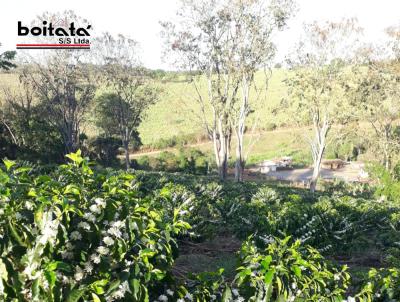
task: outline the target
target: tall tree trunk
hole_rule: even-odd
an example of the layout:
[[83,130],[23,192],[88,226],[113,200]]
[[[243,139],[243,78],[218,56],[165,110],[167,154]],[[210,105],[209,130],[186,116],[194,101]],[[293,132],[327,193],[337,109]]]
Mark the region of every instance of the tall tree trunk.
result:
[[128,140],[124,140],[123,143],[125,154],[125,163],[126,169],[127,171],[130,167],[129,149],[129,142]]
[[220,118],[218,125],[218,129],[213,131],[212,135],[213,141],[214,153],[216,161],[219,179],[223,181],[227,178],[228,162],[228,152],[230,141],[230,134],[225,132]]
[[125,154],[125,165],[127,171],[130,167],[130,163],[129,148],[130,132],[128,127],[126,126],[122,132],[123,143]]
[[235,173],[235,181],[239,182],[243,181],[243,177],[245,165],[245,161],[243,149],[244,149],[244,141],[245,123],[249,108],[249,102],[248,104],[249,96],[249,82],[245,75],[243,76],[242,83],[242,101],[236,127],[236,133],[237,143],[236,150]]
[[326,146],[326,140],[330,127],[329,119],[327,113],[325,113],[322,121],[322,125],[320,124],[321,120],[319,111],[313,116],[313,123],[315,134],[314,139],[310,141],[312,151],[313,163],[313,172],[312,177],[310,183],[310,192],[315,193],[318,180],[320,173],[321,164],[323,156]]
[[310,183],[310,190],[313,194],[315,192],[319,176],[322,159],[325,147],[326,146],[320,146],[320,147],[317,154],[316,154],[314,162],[313,171],[312,177]]
[[243,176],[245,164],[245,161],[243,157],[243,135],[242,135],[239,133],[237,133],[237,141],[236,152],[235,171],[235,181],[239,182],[243,181]]

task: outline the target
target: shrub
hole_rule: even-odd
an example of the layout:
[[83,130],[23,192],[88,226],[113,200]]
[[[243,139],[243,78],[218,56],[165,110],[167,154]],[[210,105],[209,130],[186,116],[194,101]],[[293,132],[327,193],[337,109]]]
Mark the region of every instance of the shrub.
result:
[[372,301],[377,302],[396,301],[400,301],[400,269],[396,268],[391,268],[389,269],[382,269],[380,270],[372,269],[369,271],[367,283],[363,287],[360,293],[356,297],[359,302],[368,302]]
[[344,267],[338,270],[328,264],[317,250],[309,246],[302,246],[299,241],[291,242],[290,236],[284,239],[272,238],[270,244],[264,249],[258,249],[250,239],[243,245],[240,254],[242,261],[241,265],[238,269],[238,273],[236,277],[236,282],[241,296],[245,297],[246,301],[340,301],[343,297],[349,282],[349,275]]
[[105,166],[119,166],[119,161],[117,157],[120,148],[122,144],[121,140],[113,137],[104,137],[100,136],[89,141],[89,153],[92,158],[101,164]]
[[143,156],[138,158],[137,163],[137,168],[144,170],[160,171],[171,172],[183,172],[193,174],[197,174],[204,175],[208,173],[209,165],[208,159],[205,154],[198,150],[194,149],[186,149],[181,148],[178,155],[168,151],[164,151],[160,153],[158,157],[153,157]]
[[172,215],[165,215],[163,210],[148,197],[140,198],[135,176],[124,172],[105,174],[92,171],[87,161],[78,153],[68,155],[72,162],[61,166],[52,174],[34,176],[30,168],[22,167],[11,161],[4,161],[6,170],[0,170],[0,233],[2,238],[0,242],[0,300],[35,301],[112,301],[124,298],[130,301],[149,301],[167,281],[176,248],[175,236],[189,228],[188,224],[181,220],[180,210],[173,211]]

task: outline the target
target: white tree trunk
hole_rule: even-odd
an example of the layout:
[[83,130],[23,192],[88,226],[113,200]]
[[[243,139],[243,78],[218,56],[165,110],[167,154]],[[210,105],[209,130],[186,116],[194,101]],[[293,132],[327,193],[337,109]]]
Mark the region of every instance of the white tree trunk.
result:
[[123,143],[125,154],[125,165],[127,171],[130,167],[130,163],[129,148],[129,141],[130,137],[129,132],[129,130],[126,126],[125,131],[125,132],[123,135]]
[[313,115],[313,124],[314,128],[315,136],[311,141],[310,139],[310,144],[312,152],[313,164],[313,172],[312,177],[310,181],[310,191],[315,193],[318,180],[320,173],[321,164],[327,142],[326,140],[330,127],[328,116],[325,112],[321,126],[320,121],[321,123],[320,117],[320,113],[318,112]]
[[237,122],[236,135],[237,142],[236,151],[235,174],[235,181],[239,182],[243,181],[243,177],[245,165],[244,150],[244,141],[245,123],[249,107],[249,102],[248,104],[249,96],[249,86],[247,78],[243,77],[242,84],[242,101],[238,118]]
[[310,183],[310,190],[313,194],[315,192],[318,180],[320,173],[321,164],[325,146],[320,146],[319,150],[318,151],[316,155],[315,153],[315,159],[313,165],[313,172],[312,177]]

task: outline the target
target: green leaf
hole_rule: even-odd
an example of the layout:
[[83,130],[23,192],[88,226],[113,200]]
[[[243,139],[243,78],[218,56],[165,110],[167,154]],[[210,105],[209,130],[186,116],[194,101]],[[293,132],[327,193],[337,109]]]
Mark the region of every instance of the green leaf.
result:
[[72,160],[72,161],[78,165],[80,165],[83,161],[83,159],[81,155],[81,150],[79,150],[75,153],[71,153],[66,155],[66,157]]
[[11,167],[15,165],[17,164],[15,163],[17,162],[6,159],[4,159],[3,162],[5,166],[7,171],[10,171]]
[[45,271],[44,274],[46,278],[46,279],[48,282],[51,289],[55,284],[56,282],[56,275],[54,271]]
[[2,279],[6,281],[7,281],[8,277],[8,273],[5,265],[3,261],[2,260],[1,258],[0,261],[0,279]]
[[120,285],[121,281],[120,280],[116,280],[112,282],[109,287],[107,291],[107,294],[109,294]]
[[93,302],[101,302],[100,298],[94,293],[92,293]]
[[300,267],[294,265],[292,268],[292,270],[295,274],[297,277],[301,277],[302,273],[301,269],[300,268]]
[[32,301],[39,301],[40,291],[39,283],[39,279],[35,279],[33,282],[32,287]]
[[83,290],[79,289],[74,289],[72,290],[71,290],[66,300],[66,302],[75,302],[79,301],[79,300],[82,296],[84,292]]
[[272,261],[272,257],[271,255],[267,255],[261,262],[262,267],[266,270],[270,269],[269,268],[269,266]]
[[149,248],[145,248],[147,249],[144,249],[139,252],[141,258],[142,257],[153,257],[156,253],[156,252]]
[[92,283],[90,287],[96,292],[94,293],[101,295],[105,293],[104,287],[108,284],[108,280],[106,279],[101,279],[103,280],[99,280]]
[[8,222],[12,237],[16,240],[18,244],[24,247],[26,247],[26,245],[23,241],[21,237],[19,235],[14,227],[11,222]]
[[232,294],[231,289],[227,286],[223,294],[222,298],[222,302],[230,302],[232,299]]
[[64,194],[67,194],[80,195],[80,192],[77,186],[73,184],[70,184],[66,186],[64,190]]
[[131,280],[131,286],[133,289],[133,294],[135,299],[138,299],[138,297],[140,290],[140,284],[139,280],[135,278],[136,279]]
[[264,281],[266,284],[270,284],[272,281],[275,273],[275,269],[272,269],[270,270],[266,273],[264,277]]

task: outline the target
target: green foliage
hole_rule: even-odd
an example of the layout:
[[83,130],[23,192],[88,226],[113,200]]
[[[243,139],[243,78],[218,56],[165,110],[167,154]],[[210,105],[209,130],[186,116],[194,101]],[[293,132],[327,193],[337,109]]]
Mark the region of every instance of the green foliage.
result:
[[380,165],[372,165],[369,169],[373,176],[377,180],[376,189],[375,193],[376,197],[381,198],[382,197],[391,201],[400,201],[400,181],[397,177],[397,170],[396,168],[393,174],[384,167]]
[[67,155],[71,163],[61,166],[50,175],[32,175],[30,168],[20,166],[10,161],[5,161],[6,170],[0,172],[0,231],[2,238],[0,242],[0,296],[7,301],[15,299],[19,301],[79,301],[93,299],[97,301],[110,301],[123,298],[138,301],[148,301],[151,296],[150,289],[155,288],[168,278],[168,272],[173,262],[173,251],[176,247],[175,236],[190,227],[181,218],[180,211],[173,211],[172,216],[164,215],[164,209],[157,207],[150,198],[140,197],[135,176],[121,172],[106,174],[92,171],[86,159],[81,157],[81,152]]
[[108,137],[100,136],[93,139],[89,140],[88,146],[90,157],[95,160],[99,163],[105,166],[118,166],[120,161],[116,158],[119,153],[119,149],[122,144],[121,140],[114,137]]
[[171,136],[173,137],[161,138],[159,139],[147,146],[153,149],[162,149],[174,147],[179,146],[185,146],[185,145],[197,143],[201,141],[208,140],[208,139],[207,135],[203,134],[194,134],[190,133],[186,134],[184,133],[180,133],[176,135]]
[[160,171],[171,172],[183,172],[191,174],[195,174],[204,175],[208,174],[209,170],[209,158],[205,154],[198,150],[194,149],[186,149],[180,148],[178,155],[168,151],[163,151],[156,157],[142,156],[137,159],[137,168],[144,170]]
[[242,260],[242,264],[238,269],[238,273],[236,277],[237,284],[240,289],[240,294],[246,298],[246,301],[337,301],[342,299],[349,283],[349,275],[346,271],[346,267],[337,270],[329,265],[323,258],[318,251],[309,246],[302,246],[300,241],[291,242],[291,238],[287,237],[284,239],[272,238],[271,241],[265,249],[258,249],[253,241],[248,240],[242,247],[240,254]]
[[379,302],[400,301],[400,269],[396,268],[392,268],[390,269],[379,269],[381,270],[372,269],[369,271],[368,278],[368,283],[363,286],[362,290],[356,297],[358,298],[357,301],[364,302],[371,302],[369,301]]

